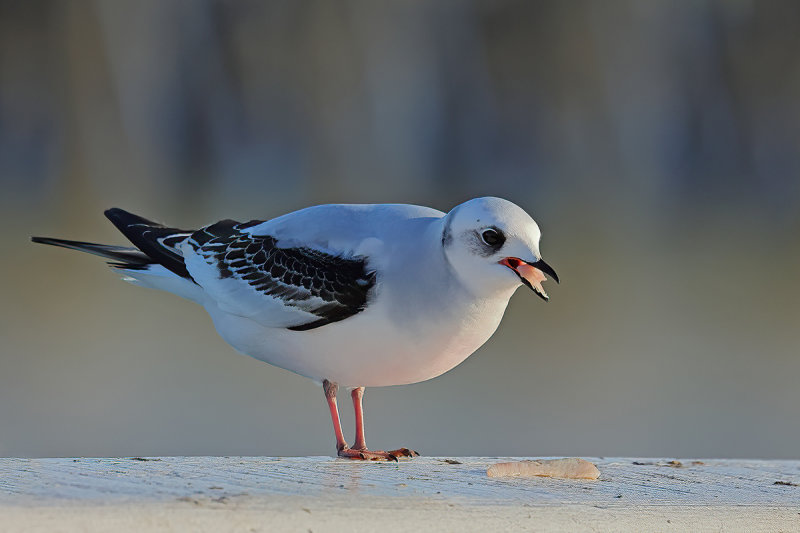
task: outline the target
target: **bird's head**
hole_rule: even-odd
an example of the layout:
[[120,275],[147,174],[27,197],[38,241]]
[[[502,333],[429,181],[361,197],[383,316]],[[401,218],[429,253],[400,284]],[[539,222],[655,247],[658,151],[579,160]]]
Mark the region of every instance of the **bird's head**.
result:
[[548,297],[541,284],[548,275],[558,282],[558,275],[541,257],[539,250],[540,230],[534,220],[522,209],[513,203],[499,198],[485,197],[468,201],[453,208],[444,218],[442,240],[445,256],[463,284],[476,294],[489,295],[512,292],[521,284],[526,285],[544,299]]

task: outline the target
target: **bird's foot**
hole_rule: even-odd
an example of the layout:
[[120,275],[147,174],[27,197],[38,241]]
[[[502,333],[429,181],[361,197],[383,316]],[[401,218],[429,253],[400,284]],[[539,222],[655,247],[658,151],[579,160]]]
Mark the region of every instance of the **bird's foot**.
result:
[[413,450],[406,448],[402,448],[394,450],[387,452],[395,457],[402,458],[410,458],[417,457],[421,454]]
[[390,451],[359,449],[344,447],[338,451],[338,456],[344,458],[356,460],[381,461],[398,461],[402,458],[411,458],[420,455],[415,451],[406,448],[402,448]]

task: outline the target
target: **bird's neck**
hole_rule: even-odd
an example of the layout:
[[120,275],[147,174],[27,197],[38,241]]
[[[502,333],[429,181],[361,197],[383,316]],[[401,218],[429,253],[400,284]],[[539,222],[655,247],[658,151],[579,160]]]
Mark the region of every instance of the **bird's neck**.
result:
[[[500,306],[504,309],[518,285],[510,286],[505,290],[495,290],[485,293],[477,290],[469,284],[461,277],[448,258],[443,245],[443,238],[446,221],[446,217],[432,221],[425,232],[425,249],[422,261],[416,263],[422,267],[419,278],[427,281],[431,286],[431,291],[434,287],[446,287],[446,293],[448,297],[447,304],[451,307],[465,306],[471,308],[495,307]],[[431,273],[439,273],[437,276]]]

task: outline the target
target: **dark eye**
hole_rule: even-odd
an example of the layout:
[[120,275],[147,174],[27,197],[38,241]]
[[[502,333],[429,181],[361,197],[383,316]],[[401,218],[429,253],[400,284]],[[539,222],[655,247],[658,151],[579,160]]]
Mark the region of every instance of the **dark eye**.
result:
[[498,247],[502,245],[505,239],[503,235],[499,231],[492,229],[486,229],[481,235],[483,241],[488,245],[494,247]]

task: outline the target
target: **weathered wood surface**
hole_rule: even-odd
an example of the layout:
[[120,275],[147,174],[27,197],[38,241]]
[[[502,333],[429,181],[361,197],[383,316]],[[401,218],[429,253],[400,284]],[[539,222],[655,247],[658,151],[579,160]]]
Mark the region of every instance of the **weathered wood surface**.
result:
[[800,461],[712,460],[671,462],[657,459],[593,459],[602,473],[597,481],[530,478],[499,479],[486,477],[487,466],[513,458],[421,458],[399,463],[365,463],[321,457],[292,458],[228,457],[164,457],[160,458],[86,458],[30,459],[0,458],[0,531],[60,531],[103,529],[130,530],[211,530],[362,531],[468,530],[626,530],[800,531]]

